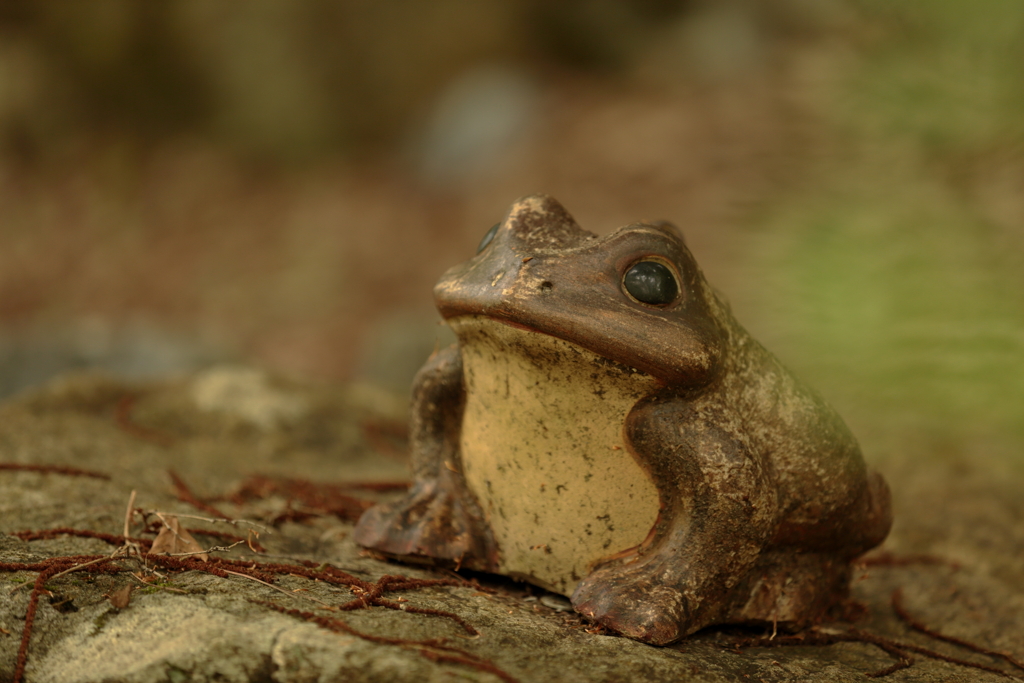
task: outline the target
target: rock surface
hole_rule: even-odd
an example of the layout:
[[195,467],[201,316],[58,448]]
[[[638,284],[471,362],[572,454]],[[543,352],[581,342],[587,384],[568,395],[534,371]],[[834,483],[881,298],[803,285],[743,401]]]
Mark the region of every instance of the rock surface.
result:
[[[49,580],[35,616],[24,679],[32,683],[94,681],[145,683],[164,681],[447,681],[451,679],[541,681],[859,681],[895,660],[869,644],[729,649],[722,645],[759,634],[708,630],[672,647],[656,648],[595,630],[556,599],[538,590],[491,577],[476,577],[482,584],[416,588],[388,595],[406,606],[454,612],[480,633],[471,638],[453,619],[380,607],[341,612],[324,611],[316,601],[336,606],[354,598],[350,589],[285,574],[276,580],[277,589],[237,576],[219,577],[203,571],[168,572],[154,585],[144,586],[128,573],[104,574],[83,570]],[[225,494],[251,474],[308,479],[314,482],[391,481],[407,477],[399,435],[403,406],[368,388],[307,386],[283,382],[245,368],[217,368],[195,376],[144,385],[128,385],[97,377],[69,377],[0,405],[0,463],[68,466],[107,473],[110,480],[0,468],[0,563],[28,563],[58,556],[110,554],[115,548],[100,539],[67,536],[26,542],[9,533],[63,527],[120,534],[131,490],[139,508],[209,516],[175,497],[171,468],[201,497]],[[884,550],[904,559],[925,553],[945,561],[875,564],[863,570],[853,585],[853,597],[869,609],[856,628],[1013,672],[1007,664],[916,633],[891,609],[891,595],[901,588],[905,608],[919,620],[944,633],[1024,657],[1024,482],[981,457],[974,463],[893,464],[882,468],[893,488],[898,522]],[[394,573],[414,578],[451,578],[451,572],[385,562],[365,555],[350,540],[351,523],[328,515],[282,523],[259,536],[268,553],[261,559],[242,546],[221,556],[283,563],[326,562],[369,582]],[[12,679],[35,572],[0,570],[0,682]],[[997,675],[918,656],[913,666],[890,675],[892,681],[1001,681]],[[216,503],[233,517],[262,520],[285,510],[285,499],[276,494],[244,503]],[[254,599],[338,619],[375,640],[330,630],[272,610]],[[386,639],[442,639],[467,655],[391,642]],[[115,607],[108,596],[133,583],[137,587],[126,607]],[[141,577],[150,579],[137,560],[118,560]],[[457,660],[491,661],[500,673]],[[195,525],[241,533],[235,528],[195,521]],[[823,627],[842,631],[851,625],[837,622]]]

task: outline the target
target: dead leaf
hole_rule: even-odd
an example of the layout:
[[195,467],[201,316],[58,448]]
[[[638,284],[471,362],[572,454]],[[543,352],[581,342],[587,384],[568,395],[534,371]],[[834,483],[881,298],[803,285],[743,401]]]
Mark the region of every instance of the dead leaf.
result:
[[113,607],[120,609],[124,609],[129,605],[133,588],[132,584],[129,584],[111,593],[106,596]]
[[178,519],[172,515],[163,519],[164,524],[147,554],[164,554],[171,555],[190,554],[204,561],[209,561],[209,556],[198,543],[185,529],[181,528]]

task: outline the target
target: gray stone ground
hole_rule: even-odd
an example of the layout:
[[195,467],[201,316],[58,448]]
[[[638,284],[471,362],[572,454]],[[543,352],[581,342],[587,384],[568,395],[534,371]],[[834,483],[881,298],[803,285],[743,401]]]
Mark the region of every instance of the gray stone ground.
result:
[[[137,506],[181,513],[198,512],[175,499],[167,470],[172,467],[201,495],[222,494],[250,473],[302,477],[321,482],[398,479],[407,476],[400,447],[384,435],[367,440],[366,421],[402,420],[403,407],[388,396],[364,387],[302,386],[269,379],[255,370],[220,368],[190,377],[145,385],[129,385],[97,377],[69,377],[0,405],[0,462],[67,465],[110,473],[111,481],[0,469],[0,562],[28,562],[65,554],[99,554],[113,550],[102,541],[67,537],[27,543],[7,534],[18,530],[69,527],[120,534],[130,490],[138,491]],[[415,650],[331,632],[249,602],[254,598],[305,610],[317,609],[304,595],[336,604],[352,599],[349,590],[290,576],[277,581],[296,598],[239,577],[222,578],[199,572],[169,575],[168,585],[183,592],[149,588],[136,589],[129,605],[117,610],[105,596],[134,581],[126,574],[93,576],[81,571],[48,582],[53,597],[40,601],[25,680],[34,683],[198,681],[496,681],[498,677],[460,664],[431,661]],[[887,654],[861,643],[731,651],[720,646],[733,636],[712,629],[673,647],[656,648],[611,635],[593,634],[575,613],[556,610],[560,603],[515,583],[485,580],[494,593],[467,587],[428,588],[403,593],[411,605],[455,611],[481,632],[471,639],[450,619],[378,608],[342,613],[339,617],[365,633],[404,638],[446,638],[465,651],[490,660],[518,681],[858,681],[893,662]],[[859,628],[991,664],[996,661],[916,634],[895,617],[888,601],[898,587],[909,611],[944,632],[1024,657],[1024,483],[982,459],[974,465],[904,464],[886,471],[896,497],[897,525],[885,548],[897,554],[932,553],[957,563],[873,567],[857,578],[852,594],[870,609]],[[327,562],[368,580],[395,573],[422,578],[447,576],[440,571],[399,565],[364,556],[350,540],[351,524],[328,517],[304,523],[288,523],[260,538],[276,561],[301,558]],[[10,680],[27,609],[29,572],[0,572],[0,681]],[[999,676],[920,658],[912,668],[892,674],[891,681],[995,681]],[[228,513],[259,519],[284,503],[272,497],[241,509],[225,504]],[[135,394],[129,425],[118,419],[118,403]],[[235,549],[232,557],[251,557]]]

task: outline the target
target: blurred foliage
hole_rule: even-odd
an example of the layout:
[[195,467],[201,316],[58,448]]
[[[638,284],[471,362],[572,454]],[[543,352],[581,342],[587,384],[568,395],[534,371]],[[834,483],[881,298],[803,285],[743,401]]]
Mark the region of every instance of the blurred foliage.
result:
[[[523,189],[556,191],[586,225],[661,213],[683,223],[702,263],[712,271],[726,259],[743,264],[715,279],[753,332],[839,407],[872,450],[899,451],[898,439],[934,441],[934,452],[1005,448],[1024,466],[1024,109],[1024,7],[1019,0],[578,0],[302,0],[214,0],[63,2],[0,2],[0,168],[6,254],[0,256],[0,319],[143,310],[193,326],[213,319],[262,362],[301,356],[301,367],[346,372],[368,318],[398,301],[426,300],[431,277],[463,252],[460,241]],[[439,92],[479,65],[512,66],[553,133],[532,132],[518,176],[485,186],[474,167],[463,195],[432,196],[407,176],[380,172],[431,114]],[[32,166],[76,171],[25,181]],[[301,179],[273,173],[288,165],[312,169]],[[342,171],[323,172],[323,160],[338,162]],[[470,129],[459,118],[438,129]]]
[[1024,179],[1024,4],[1005,0],[892,3],[864,0],[859,3],[870,20],[861,55],[848,70],[849,78],[830,90],[827,107],[834,131],[833,144],[809,183],[771,206],[759,221],[758,259],[777,283],[749,302],[769,337],[819,385],[833,388],[829,395],[857,420],[906,439],[926,437],[938,443],[937,452],[959,452],[966,444],[1013,438],[1015,459],[1024,466],[1019,447],[1024,431]]
[[[374,153],[400,142],[411,122],[424,113],[437,91],[463,70],[480,63],[513,63],[541,71],[573,69],[600,75],[617,74],[627,81],[638,61],[672,35],[682,18],[727,14],[755,22],[767,34],[780,37],[818,30],[841,0],[569,0],[555,3],[542,0],[397,0],[388,3],[359,0],[179,0],[157,3],[134,0],[105,0],[99,3],[7,0],[0,5],[0,147],[27,160],[61,150],[84,131],[135,136],[144,141],[188,133],[266,161],[302,161],[320,157]],[[715,42],[718,32],[700,30]]]
[[192,0],[161,3],[115,0],[93,3],[37,2],[14,0],[0,6],[0,29],[7,54],[0,56],[1,67],[20,71],[22,106],[0,113],[4,137],[20,142],[26,152],[43,151],[57,139],[91,129],[150,138],[188,132],[230,145],[238,151],[272,159],[288,159],[358,151],[394,137],[409,116],[459,64],[514,52],[507,3],[484,0],[480,2],[437,1],[361,2],[254,0],[244,2]]

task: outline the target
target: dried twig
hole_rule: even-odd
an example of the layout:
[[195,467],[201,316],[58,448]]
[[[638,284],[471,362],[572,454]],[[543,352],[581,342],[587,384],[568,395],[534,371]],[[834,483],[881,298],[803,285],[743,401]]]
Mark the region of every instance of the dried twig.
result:
[[[261,532],[273,533],[273,529],[267,526],[251,520],[232,518],[214,518],[173,512],[153,510],[146,510],[144,514],[157,516],[164,515],[172,515],[182,519],[190,519],[194,520],[220,524],[227,524],[235,526],[243,526],[252,528]],[[201,533],[209,533],[205,531]]]
[[245,543],[244,539],[227,546],[213,546],[197,551],[187,552],[169,553],[168,556],[173,557],[181,557],[196,556],[201,557],[205,556],[209,553],[220,551],[227,551]]
[[159,590],[163,590],[180,594],[188,594],[188,591],[170,586],[163,586],[148,582],[144,580],[134,573],[128,572],[130,577],[137,581],[146,588],[155,588]]
[[137,492],[134,488],[130,494],[129,501],[126,510],[123,527],[123,535],[126,540],[130,534],[130,527],[133,516],[135,499],[136,501]]
[[305,593],[298,593],[289,591],[249,575],[228,570],[224,570],[229,574],[245,578],[258,583],[296,599],[302,598],[316,603],[327,609],[333,609],[333,607],[328,603]]

